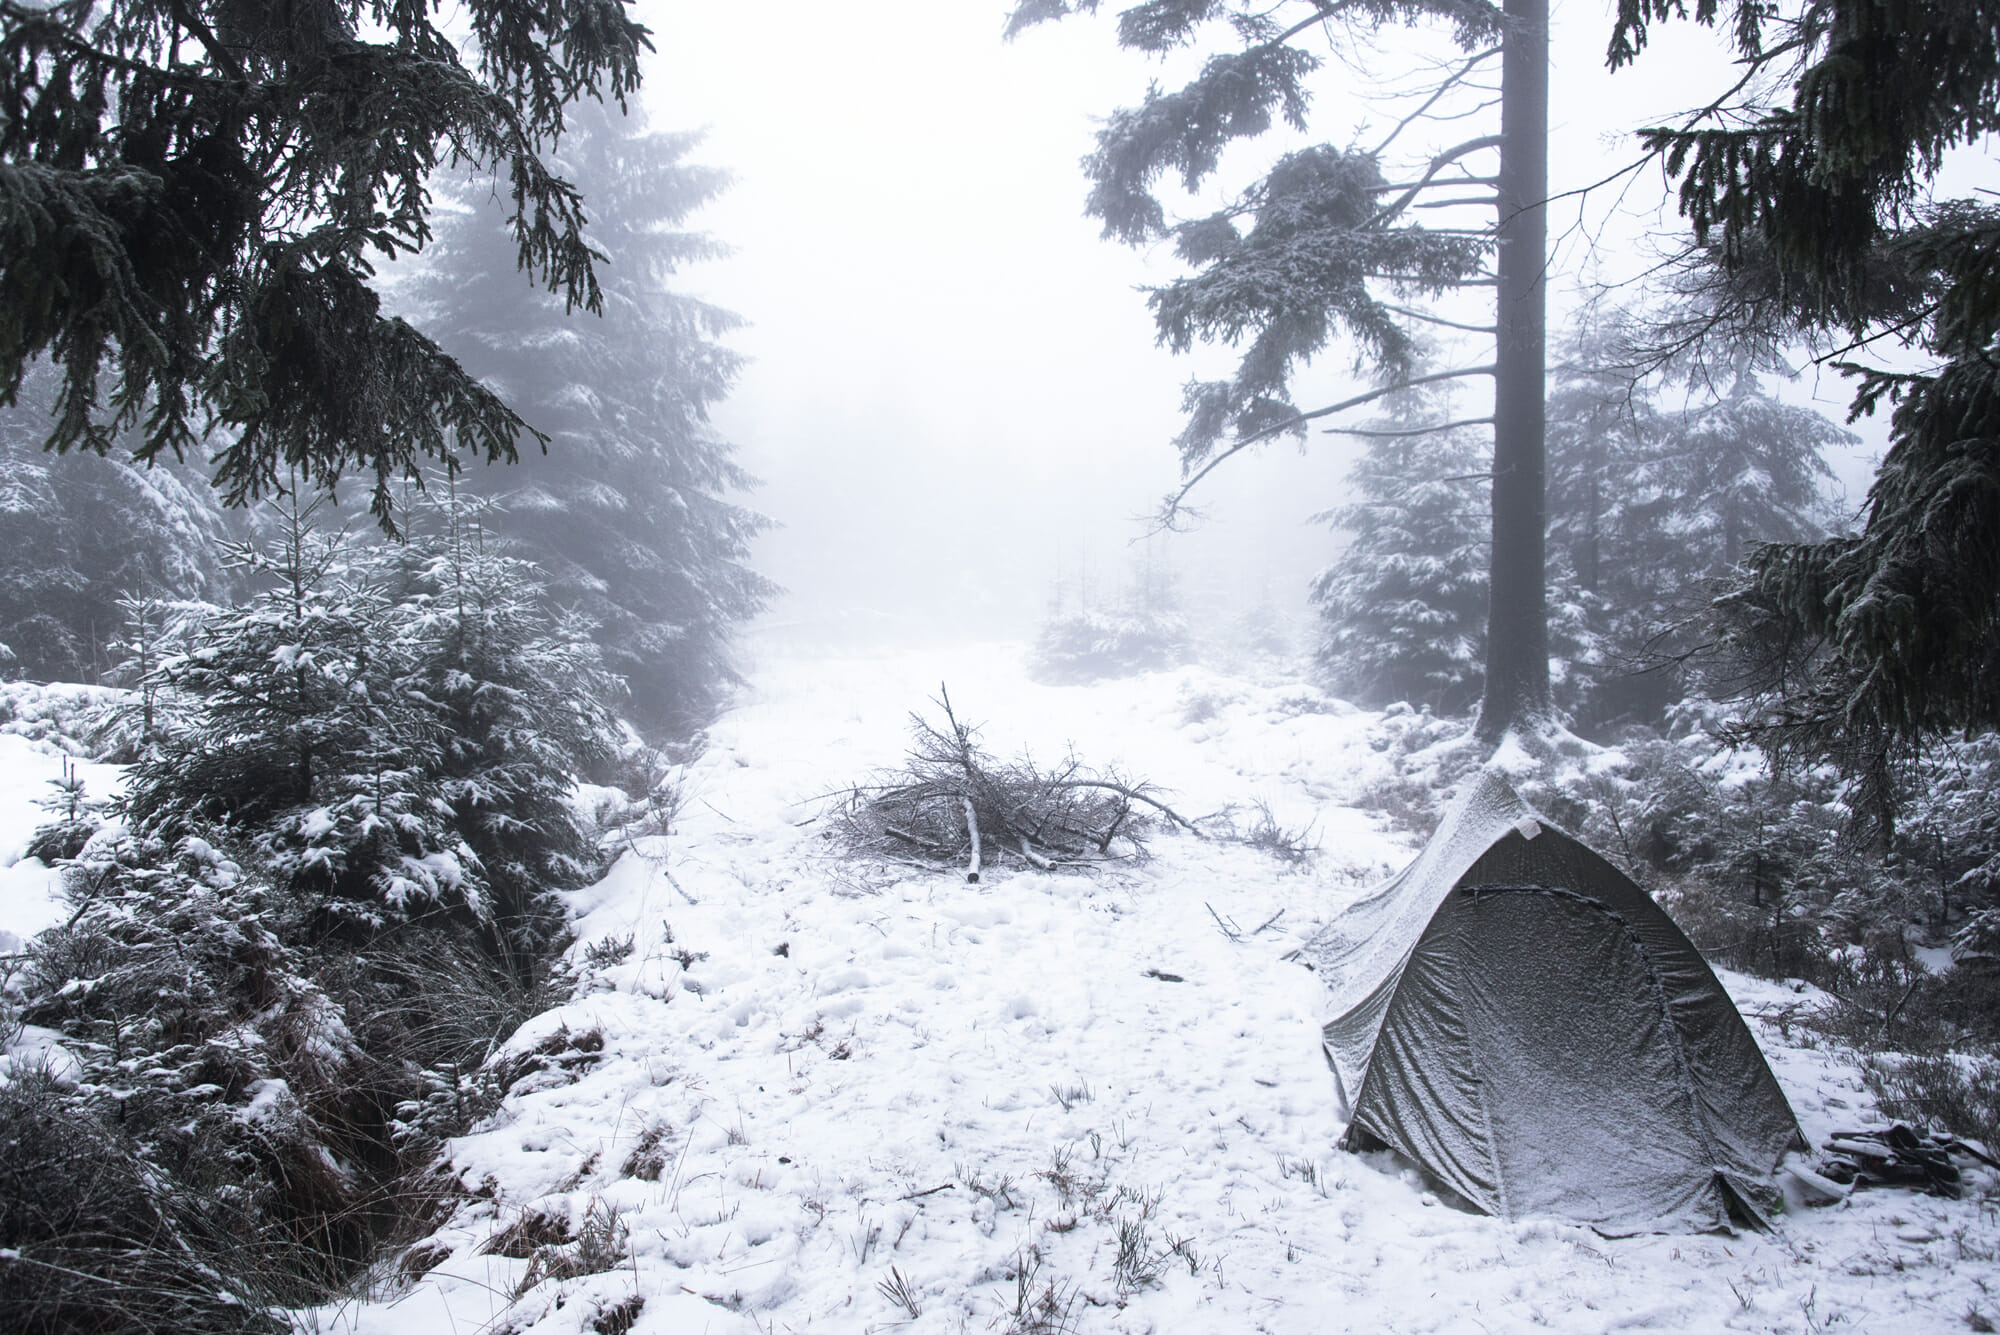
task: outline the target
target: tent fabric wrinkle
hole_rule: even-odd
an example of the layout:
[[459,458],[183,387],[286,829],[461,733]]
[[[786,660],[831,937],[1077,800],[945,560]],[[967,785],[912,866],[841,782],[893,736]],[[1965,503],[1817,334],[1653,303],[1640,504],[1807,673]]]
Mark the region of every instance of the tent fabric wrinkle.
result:
[[1352,1096],[1346,1144],[1380,1143],[1401,1152],[1474,1207],[1507,1218],[1555,1216],[1609,1233],[1725,1228],[1734,1216],[1758,1220],[1776,1197],[1772,1173],[1785,1152],[1803,1144],[1791,1112],[1749,1030],[1696,950],[1644,891],[1600,857],[1535,813],[1496,772],[1479,775],[1414,862],[1303,946],[1330,991],[1322,1042],[1343,1099]]

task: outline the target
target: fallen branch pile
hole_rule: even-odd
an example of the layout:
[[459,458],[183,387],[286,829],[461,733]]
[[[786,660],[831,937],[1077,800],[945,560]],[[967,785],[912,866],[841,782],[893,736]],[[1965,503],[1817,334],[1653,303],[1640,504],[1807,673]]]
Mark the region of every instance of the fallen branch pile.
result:
[[1164,804],[1151,784],[1128,782],[1112,771],[1089,771],[1074,756],[1046,771],[1027,756],[1002,764],[979,745],[977,727],[959,721],[943,687],[935,704],[944,716],[940,725],[920,714],[911,715],[912,743],[905,765],[874,783],[855,787],[835,819],[835,833],[851,851],[916,858],[933,865],[963,867],[968,880],[977,883],[983,868],[1009,858],[1041,870],[1143,853],[1145,834],[1162,821],[1200,836],[1196,826]]

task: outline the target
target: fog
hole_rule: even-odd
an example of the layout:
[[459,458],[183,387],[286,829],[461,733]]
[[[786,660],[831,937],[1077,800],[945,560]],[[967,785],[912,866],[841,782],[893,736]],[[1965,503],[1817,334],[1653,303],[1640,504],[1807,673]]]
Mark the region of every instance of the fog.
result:
[[[1043,26],[1003,44],[1004,1],[868,0],[861,4],[671,5],[654,0],[640,9],[656,38],[644,96],[656,128],[708,127],[698,159],[733,171],[737,185],[696,220],[735,253],[687,272],[683,285],[751,321],[730,343],[752,360],[717,423],[762,482],[752,502],[781,525],[756,547],[757,566],[791,590],[766,619],[767,628],[871,638],[1029,633],[1060,578],[1109,597],[1125,582],[1149,514],[1176,483],[1180,385],[1230,365],[1228,349],[1178,359],[1156,346],[1140,286],[1173,277],[1172,257],[1106,242],[1081,212],[1095,119],[1181,73],[1115,50],[1110,14]],[[1150,554],[1174,568],[1195,615],[1270,599],[1303,620],[1307,579],[1335,553],[1338,536],[1308,518],[1336,504],[1354,441],[1314,434],[1304,452],[1283,441],[1225,465],[1194,499],[1207,518],[1197,532],[1151,538]],[[1665,24],[1640,68],[1612,76],[1603,67],[1609,7],[1593,3],[1556,6],[1551,159],[1557,194],[1592,184],[1637,156],[1629,131],[1683,109],[1730,74],[1707,33]],[[1551,218],[1554,306],[1572,308],[1580,285],[1624,282],[1656,260],[1647,234],[1674,227],[1657,167],[1559,203]],[[1351,94],[1366,81],[1331,61],[1315,109],[1313,140],[1381,119]],[[1307,408],[1352,391],[1351,355],[1336,344],[1294,388]],[[1222,182],[1240,181],[1291,144],[1276,136],[1241,149]],[[1838,417],[1848,391],[1831,373],[1793,391]],[[1874,439],[1840,471],[1858,496]],[[1385,51],[1375,73],[1396,74],[1399,54]]]

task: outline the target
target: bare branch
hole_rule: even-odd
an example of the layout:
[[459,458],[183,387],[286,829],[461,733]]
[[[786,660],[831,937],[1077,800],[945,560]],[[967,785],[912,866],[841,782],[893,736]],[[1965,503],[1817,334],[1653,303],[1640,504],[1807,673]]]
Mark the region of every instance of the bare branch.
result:
[[1168,524],[1182,512],[1182,503],[1194,488],[1225,461],[1261,442],[1295,430],[1307,423],[1378,400],[1406,388],[1454,379],[1493,374],[1496,368],[1492,364],[1441,372],[1397,382],[1294,417],[1252,433],[1240,439],[1186,480],[1164,504],[1160,518],[1161,523]]
[[1379,159],[1408,127],[1427,113],[1453,88],[1482,64],[1501,53],[1501,47],[1495,46],[1467,58],[1431,93],[1419,107],[1400,120],[1391,132],[1373,151],[1373,156]]
[[1490,425],[1495,421],[1492,416],[1458,420],[1418,428],[1389,430],[1331,427],[1322,429],[1328,434],[1338,434],[1371,438],[1395,438],[1419,436],[1469,426]]
[[1410,308],[1385,303],[1383,308],[1403,317],[1464,331],[1491,335],[1497,332],[1496,325],[1472,325],[1449,320],[1429,313]]
[[1390,220],[1403,211],[1416,197],[1422,188],[1446,167],[1464,157],[1476,152],[1499,148],[1502,141],[1499,135],[1488,135],[1475,138],[1445,150],[1433,157],[1422,177],[1405,191],[1394,203],[1383,206],[1368,225],[1378,226]]

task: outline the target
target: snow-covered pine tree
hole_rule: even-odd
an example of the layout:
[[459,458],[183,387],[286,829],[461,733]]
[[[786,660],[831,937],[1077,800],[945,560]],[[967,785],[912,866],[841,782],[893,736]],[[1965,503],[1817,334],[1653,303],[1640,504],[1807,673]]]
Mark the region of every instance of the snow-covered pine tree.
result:
[[1490,444],[1472,427],[1440,431],[1419,426],[1442,415],[1441,396],[1417,390],[1395,396],[1392,414],[1359,430],[1368,443],[1348,478],[1353,501],[1318,518],[1352,534],[1351,542],[1315,580],[1310,591],[1323,625],[1316,660],[1330,690],[1374,707],[1402,700],[1440,714],[1466,714],[1480,701],[1487,600],[1487,547]]
[[[1655,23],[1688,19],[1726,32],[1741,73],[1728,97],[1641,136],[1679,181],[1679,207],[1692,228],[1691,277],[1718,301],[1709,330],[1804,338],[1855,362],[1857,414],[1892,405],[1889,443],[1856,534],[1759,548],[1731,604],[1730,636],[1760,697],[1757,739],[1809,763],[1836,761],[1858,784],[1850,800],[1890,817],[1896,770],[1933,740],[2000,727],[2000,358],[2000,209],[1977,178],[1957,171],[1961,155],[1986,151],[2000,104],[2000,14],[1989,0],[1952,0],[1909,6],[1862,0],[1687,5],[1665,0],[1620,0],[1610,51],[1615,66],[1638,58]],[[1918,349],[1892,366],[1863,359],[1876,345]]]
[[413,664],[391,625],[392,603],[349,536],[315,531],[320,502],[288,498],[276,541],[268,547],[245,544],[233,554],[236,565],[266,585],[247,605],[214,615],[189,651],[167,658],[157,670],[175,705],[159,722],[156,742],[133,764],[123,802],[135,829],[171,843],[189,834],[226,844],[282,887],[311,896],[335,918],[368,929],[432,906],[464,905],[483,917],[488,911],[468,873],[439,783],[444,736],[432,711],[408,689]]
[[726,185],[724,174],[685,162],[699,136],[647,131],[638,115],[587,106],[557,154],[565,174],[589,192],[592,241],[606,256],[602,319],[572,312],[516,274],[513,233],[483,187],[463,182],[441,188],[458,203],[406,289],[421,322],[466,367],[489,384],[551,441],[545,453],[526,449],[515,467],[469,473],[460,484],[505,499],[505,511],[491,521],[545,569],[555,599],[596,621],[608,667],[628,680],[630,716],[650,733],[683,734],[705,721],[731,673],[726,650],[731,628],[760,609],[775,588],[745,565],[748,541],[768,522],[726,498],[752,483],[709,423],[710,408],[729,390],[740,361],[717,340],[740,323],[736,316],[669,288],[682,266],[720,253],[711,237],[684,229],[686,219]]
[[619,689],[581,616],[551,611],[542,573],[486,527],[493,512],[443,482],[432,488],[432,504],[419,509],[408,547],[384,554],[398,569],[395,623],[410,670],[409,688],[420,693],[441,740],[437,780],[453,826],[472,856],[472,870],[493,910],[501,956],[517,966],[554,936],[561,920],[549,892],[579,886],[601,867],[591,837],[567,799],[579,777],[614,754],[618,728],[609,706]]
[[18,405],[0,410],[0,640],[13,648],[21,675],[40,680],[98,681],[113,667],[124,614],[118,600],[129,595],[190,599],[218,596],[230,586],[221,561],[225,543],[243,532],[242,516],[228,514],[196,466],[164,457],[147,466],[85,450],[59,456],[42,450],[57,386],[55,370],[42,364],[29,372]]
[[1700,638],[1700,621],[1721,585],[1759,543],[1813,541],[1822,534],[1830,472],[1824,452],[1852,435],[1815,411],[1783,403],[1767,390],[1750,353],[1740,350],[1722,368],[1684,369],[1670,380],[1639,374],[1631,351],[1614,336],[1585,336],[1558,369],[1549,405],[1550,581],[1554,603],[1576,605],[1582,624],[1560,699],[1578,727],[1592,733],[1623,723],[1657,724],[1687,686],[1677,658]]

